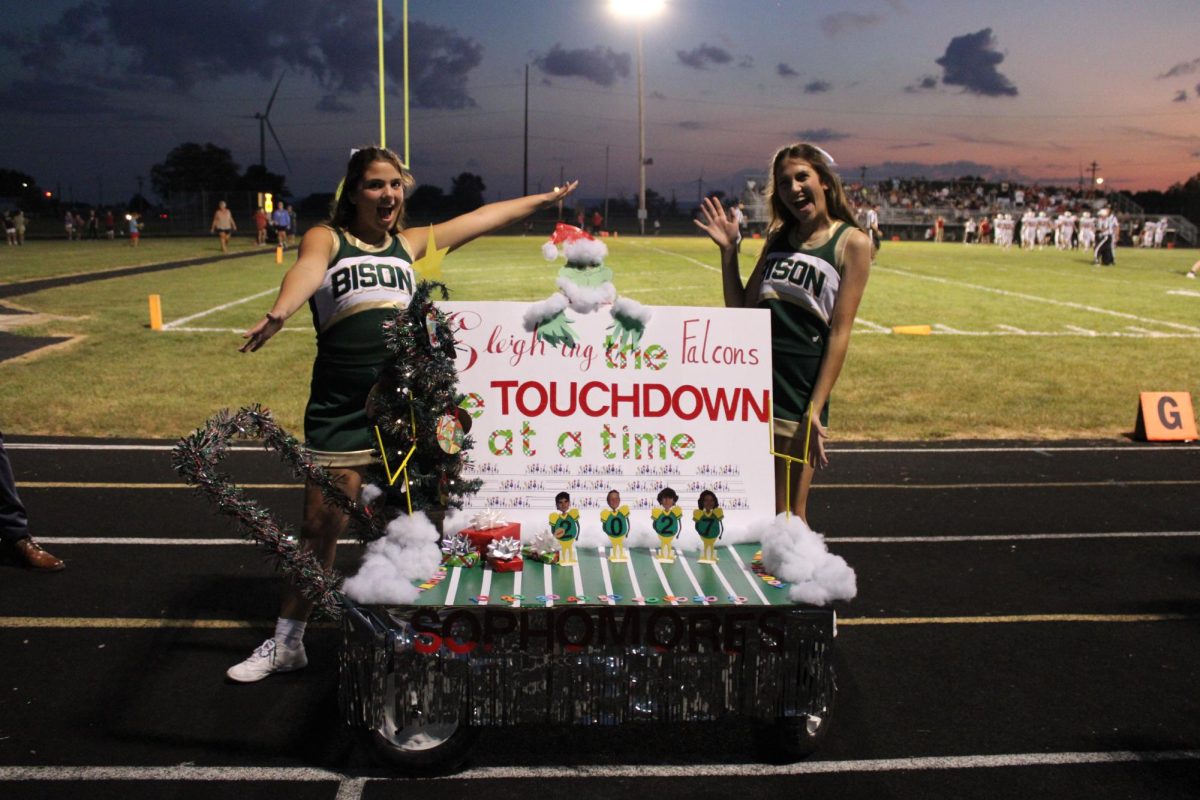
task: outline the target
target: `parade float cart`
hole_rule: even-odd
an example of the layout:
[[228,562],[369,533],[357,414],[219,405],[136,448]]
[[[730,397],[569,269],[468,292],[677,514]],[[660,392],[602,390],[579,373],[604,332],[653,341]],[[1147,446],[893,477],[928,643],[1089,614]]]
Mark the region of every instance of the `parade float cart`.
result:
[[755,721],[770,760],[796,760],[814,751],[830,725],[835,689],[831,657],[836,628],[835,611],[789,602],[785,584],[762,572],[755,559],[757,544],[720,547],[718,564],[698,564],[694,555],[680,553],[673,563],[661,563],[646,549],[631,550],[628,563],[611,563],[600,549],[580,549],[576,566],[525,562],[522,572],[497,572],[488,567],[444,567],[427,581],[416,603],[400,606],[348,605],[342,619],[340,702],[347,723],[367,736],[375,753],[405,771],[455,768],[466,758],[479,728],[534,724],[616,725],[639,722],[709,722],[738,717]]

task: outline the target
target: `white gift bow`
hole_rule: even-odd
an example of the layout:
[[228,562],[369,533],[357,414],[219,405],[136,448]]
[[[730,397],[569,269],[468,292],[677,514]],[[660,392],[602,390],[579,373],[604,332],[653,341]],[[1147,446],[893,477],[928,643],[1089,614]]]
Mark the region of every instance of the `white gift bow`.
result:
[[478,530],[484,530],[501,526],[506,524],[502,510],[496,509],[487,509],[475,514],[472,519],[472,527]]

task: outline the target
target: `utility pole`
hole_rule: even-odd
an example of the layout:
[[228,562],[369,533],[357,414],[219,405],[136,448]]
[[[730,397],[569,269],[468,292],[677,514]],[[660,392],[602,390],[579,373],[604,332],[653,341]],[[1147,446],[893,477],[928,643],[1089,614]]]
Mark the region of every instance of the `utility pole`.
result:
[[610,145],[606,145],[605,156],[604,200],[603,205],[603,224],[610,225],[609,214],[609,165]]
[[1091,177],[1091,182],[1089,188],[1089,197],[1094,197],[1095,193],[1096,179],[1099,166],[1097,162],[1093,160],[1090,165]]
[[524,147],[523,170],[523,185],[522,196],[528,196],[528,145],[529,123],[529,65],[525,64],[525,92],[524,115]]

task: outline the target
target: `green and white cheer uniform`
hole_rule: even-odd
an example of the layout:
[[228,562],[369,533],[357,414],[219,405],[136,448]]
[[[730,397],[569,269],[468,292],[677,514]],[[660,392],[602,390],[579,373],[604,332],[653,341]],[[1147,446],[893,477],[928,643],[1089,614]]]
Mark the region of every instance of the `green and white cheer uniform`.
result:
[[329,229],[337,241],[337,251],[326,271],[323,282],[309,302],[317,337],[317,350],[305,420],[305,442],[323,465],[339,467],[369,464],[375,436],[365,414],[368,394],[376,381],[381,364],[388,354],[382,332],[382,323],[410,302],[415,283],[409,246],[403,237],[390,236],[383,246],[373,247],[344,231]]
[[[789,248],[787,232],[781,232],[768,243],[757,307],[770,309],[772,325],[773,406],[774,416],[779,420],[799,422],[805,415],[824,355],[832,312],[838,296],[844,263],[845,233],[854,228],[839,220],[827,241],[816,247],[796,250]],[[828,423],[828,405],[820,411],[821,422]]]

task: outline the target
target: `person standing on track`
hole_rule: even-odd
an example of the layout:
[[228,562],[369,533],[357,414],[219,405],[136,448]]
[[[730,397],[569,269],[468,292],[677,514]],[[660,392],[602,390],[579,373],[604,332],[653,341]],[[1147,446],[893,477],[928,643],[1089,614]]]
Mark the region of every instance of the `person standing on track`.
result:
[[[396,154],[386,148],[370,147],[356,151],[348,163],[342,191],[327,223],[308,229],[300,243],[297,260],[285,275],[274,305],[244,336],[243,352],[255,352],[282,328],[289,316],[309,304],[317,334],[317,352],[305,418],[305,443],[350,498],[357,498],[375,447],[366,413],[367,396],[388,353],[381,325],[408,302],[416,282],[411,263],[425,255],[430,228],[403,229],[404,193],[415,182]],[[254,682],[275,673],[302,669],[307,663],[302,638],[312,606],[293,586],[285,594],[275,632],[245,660],[226,672],[231,681]],[[576,181],[548,192],[490,204],[431,227],[438,246],[455,249],[478,237],[521,220],[564,199],[576,189]],[[301,538],[304,549],[315,552],[326,568],[332,567],[338,538],[349,526],[345,513],[325,502],[318,485],[306,485]],[[368,274],[375,280],[358,280]]]
[[859,228],[831,158],[822,149],[802,142],[781,148],[773,158],[767,190],[770,212],[765,245],[745,287],[740,278],[736,246],[737,228],[717,200],[705,199],[697,224],[720,249],[725,302],[728,307],[765,308],[771,312],[773,369],[774,445],[776,452],[801,457],[807,440],[810,444],[809,460],[787,487],[785,463],[776,461],[776,512],[784,511],[789,493],[792,499],[791,511],[807,523],[807,499],[815,468],[827,466],[828,401],[845,362],[853,323],[869,277],[872,249],[868,235]]
[[14,558],[30,568],[39,571],[62,571],[65,567],[64,562],[41,548],[31,537],[28,530],[28,519],[26,510],[18,495],[13,471],[4,444],[3,433],[0,431],[0,542],[10,558]]

